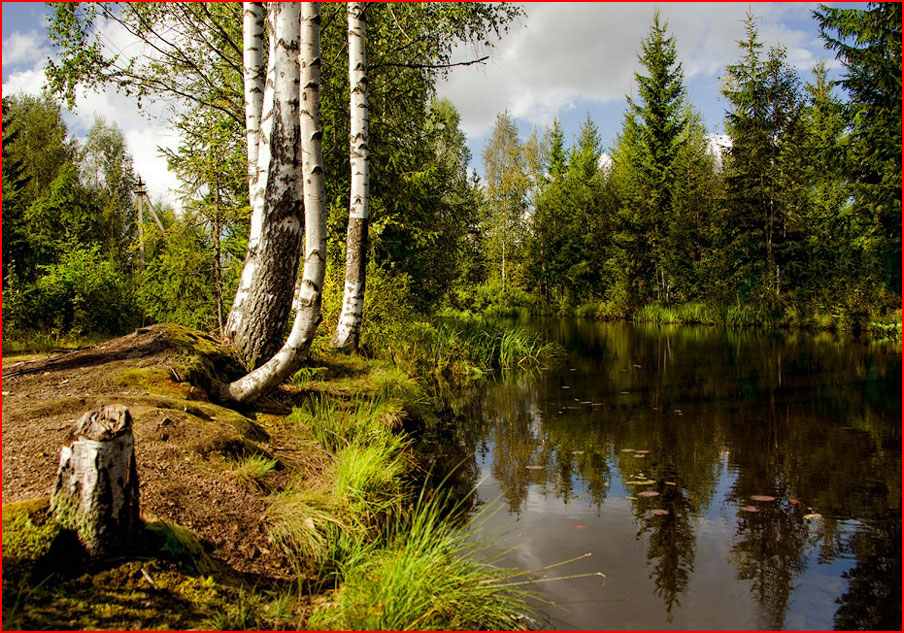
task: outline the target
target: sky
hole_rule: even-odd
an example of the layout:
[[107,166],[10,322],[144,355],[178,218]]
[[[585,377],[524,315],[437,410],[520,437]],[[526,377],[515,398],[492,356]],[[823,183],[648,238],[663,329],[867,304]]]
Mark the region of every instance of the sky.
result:
[[[506,110],[513,116],[524,138],[534,126],[542,130],[557,116],[570,143],[588,114],[598,127],[605,147],[611,147],[622,124],[626,96],[635,92],[633,73],[638,70],[637,53],[657,7],[675,39],[686,82],[689,101],[701,112],[710,134],[721,135],[726,104],[719,94],[719,79],[726,65],[738,61],[737,41],[745,38],[743,21],[749,9],[757,17],[760,39],[767,45],[785,45],[789,62],[798,68],[806,81],[815,62],[825,60],[834,74],[841,72],[833,54],[824,48],[812,13],[815,3],[525,3],[524,14],[488,52],[461,46],[455,53],[459,61],[490,54],[487,64],[455,68],[438,86],[438,95],[447,97],[457,106],[472,155],[471,167],[483,174],[481,154],[497,114]],[[96,113],[122,129],[137,168],[154,198],[179,205],[174,190],[179,186],[176,177],[169,173],[157,147],[175,147],[179,139],[169,130],[165,108],[152,104],[142,113],[130,100],[110,90],[80,95],[75,109],[64,117],[74,136],[85,136]],[[43,66],[53,52],[46,30],[47,7],[42,3],[2,2],[2,94],[40,92],[44,82]],[[120,39],[119,48],[127,50],[128,42]],[[866,3],[843,3],[847,6],[863,7]],[[114,39],[122,35],[104,33]]]

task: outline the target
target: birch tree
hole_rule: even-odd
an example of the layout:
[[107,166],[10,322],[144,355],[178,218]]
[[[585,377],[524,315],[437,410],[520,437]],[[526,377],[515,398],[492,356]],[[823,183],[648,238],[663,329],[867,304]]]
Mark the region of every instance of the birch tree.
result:
[[253,193],[252,188],[257,172],[257,160],[260,137],[260,122],[266,78],[263,53],[263,42],[265,9],[262,2],[244,2],[243,7],[243,76],[245,104],[245,117],[247,146],[249,197]]
[[252,212],[247,255],[234,302],[226,326],[226,337],[241,357],[251,364],[272,357],[279,347],[291,306],[300,255],[302,232],[301,202],[303,185],[300,177],[299,81],[298,53],[299,49],[300,10],[297,3],[274,3],[269,4],[271,32],[268,70],[262,108],[256,175],[252,184],[251,208]]
[[293,326],[287,340],[280,350],[264,364],[228,386],[228,395],[231,399],[242,402],[252,401],[267,393],[296,371],[306,356],[317,327],[321,320],[321,298],[326,259],[326,213],[322,151],[322,130],[320,118],[320,84],[321,64],[320,41],[320,3],[306,2],[301,4],[301,53],[299,57],[301,76],[300,111],[301,151],[301,172],[303,176],[305,219],[305,256],[303,274]]
[[366,32],[365,3],[348,3],[347,13],[348,21],[349,76],[350,88],[350,140],[351,194],[346,249],[346,272],[342,308],[333,342],[338,349],[356,349],[358,345],[364,304],[366,265],[367,233],[369,214],[369,178],[368,93],[365,44]]

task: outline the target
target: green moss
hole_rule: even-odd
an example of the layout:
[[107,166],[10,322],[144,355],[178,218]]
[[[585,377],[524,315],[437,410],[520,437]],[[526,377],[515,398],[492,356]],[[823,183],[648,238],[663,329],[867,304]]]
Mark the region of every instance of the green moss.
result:
[[48,515],[49,497],[38,499],[3,505],[3,555],[4,567],[9,562],[36,562],[47,554],[60,531],[60,525]]

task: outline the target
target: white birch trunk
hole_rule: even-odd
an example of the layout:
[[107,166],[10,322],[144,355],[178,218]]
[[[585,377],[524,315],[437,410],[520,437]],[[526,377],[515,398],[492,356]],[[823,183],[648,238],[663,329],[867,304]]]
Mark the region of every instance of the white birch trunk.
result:
[[128,551],[140,538],[139,488],[130,413],[124,406],[114,405],[86,413],[74,426],[71,433],[74,442],[62,448],[57,476],[51,499],[51,511],[56,521],[65,528],[73,530],[90,558],[97,559]]
[[268,362],[228,386],[229,397],[240,402],[252,401],[266,394],[297,370],[306,356],[317,327],[321,320],[321,300],[326,261],[326,213],[322,151],[322,129],[320,119],[320,86],[321,64],[320,41],[320,6],[315,1],[301,4],[301,53],[299,57],[301,73],[300,116],[302,167],[304,183],[305,229],[305,257],[303,275],[299,290],[296,295],[296,312],[292,329],[285,344]]
[[249,200],[252,193],[253,183],[257,173],[257,161],[263,100],[266,81],[266,70],[264,66],[263,43],[265,13],[264,4],[260,2],[243,2],[243,70],[248,170]]
[[300,10],[298,3],[271,2],[268,7],[271,27],[269,60],[266,87],[264,92],[257,159],[257,174],[253,182],[251,202],[252,213],[247,256],[231,311],[227,321],[225,335],[239,354],[250,363],[272,356],[280,346],[293,297],[294,286],[301,249],[302,233],[301,201],[303,184],[299,172],[300,161],[298,104],[299,92],[298,58]]
[[341,313],[333,341],[334,346],[340,349],[355,349],[358,345],[364,304],[367,242],[369,211],[369,162],[368,93],[365,44],[366,40],[365,3],[361,2],[348,3],[348,33],[350,100],[350,148],[351,182],[350,212],[347,237],[345,286]]

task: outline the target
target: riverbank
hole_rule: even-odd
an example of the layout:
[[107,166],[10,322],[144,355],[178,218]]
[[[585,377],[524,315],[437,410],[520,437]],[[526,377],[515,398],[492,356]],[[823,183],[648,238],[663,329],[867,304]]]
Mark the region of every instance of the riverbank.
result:
[[[319,346],[306,366],[275,395],[246,410],[225,407],[209,398],[211,383],[242,371],[213,339],[179,326],[154,326],[94,347],[43,358],[4,363],[3,400],[3,613],[7,628],[59,628],[280,629],[521,628],[526,624],[523,595],[506,587],[507,572],[486,563],[467,540],[462,526],[449,518],[444,494],[422,487],[423,471],[414,450],[415,439],[432,407],[428,383],[470,379],[498,366],[531,366],[554,352],[538,338],[502,328],[454,324],[423,324],[393,341],[384,358],[336,355]],[[122,560],[93,565],[57,555],[63,535],[45,511],[60,448],[71,423],[87,410],[111,402],[127,405],[133,414],[144,526],[143,549]]]
[[443,313],[450,318],[509,318],[522,319],[541,316],[562,316],[603,321],[625,321],[666,325],[705,325],[731,328],[750,327],[779,330],[796,330],[817,332],[835,332],[860,336],[877,341],[902,341],[902,310],[845,310],[801,312],[793,309],[770,314],[747,307],[733,306],[715,306],[698,302],[669,305],[650,304],[633,311],[615,310],[606,303],[589,302],[574,308],[561,308],[539,305],[492,305],[479,312],[448,310]]

